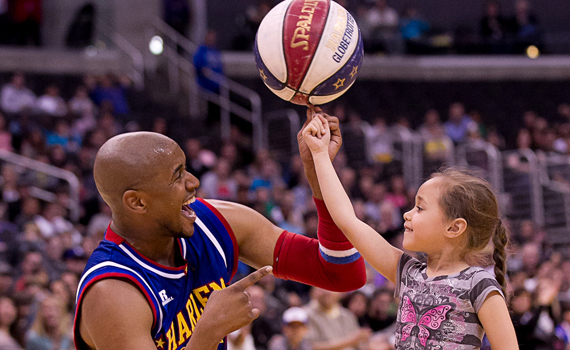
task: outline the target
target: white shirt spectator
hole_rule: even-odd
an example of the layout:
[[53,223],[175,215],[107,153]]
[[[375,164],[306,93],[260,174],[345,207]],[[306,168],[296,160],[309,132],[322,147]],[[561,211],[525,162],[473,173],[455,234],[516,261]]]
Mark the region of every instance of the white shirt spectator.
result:
[[399,23],[399,16],[396,10],[390,7],[387,7],[382,11],[376,7],[371,8],[365,18],[369,26],[373,28],[384,27],[397,27]]
[[66,115],[68,110],[65,100],[59,95],[59,89],[54,86],[50,86],[46,89],[46,93],[38,98],[35,104],[35,108],[37,112],[53,116],[61,117]]
[[76,93],[73,98],[69,102],[69,108],[71,112],[79,116],[79,118],[73,123],[72,132],[75,135],[79,135],[83,136],[88,131],[94,128],[97,122],[95,118],[96,107],[92,100],[88,96],[87,88],[80,86],[76,91]]
[[10,83],[4,86],[0,92],[0,106],[5,112],[15,114],[19,113],[23,110],[27,108],[32,108],[36,100],[35,94],[30,90],[24,86],[18,87]]

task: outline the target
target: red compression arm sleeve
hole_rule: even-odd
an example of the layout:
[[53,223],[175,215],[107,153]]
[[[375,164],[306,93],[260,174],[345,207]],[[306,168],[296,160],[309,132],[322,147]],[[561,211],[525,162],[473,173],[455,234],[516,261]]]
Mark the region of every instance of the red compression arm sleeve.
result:
[[279,238],[274,251],[274,257],[273,272],[276,277],[284,279],[289,279],[326,289],[341,292],[354,290],[363,286],[366,281],[366,275],[364,260],[335,224],[322,200],[314,199],[316,204],[319,218],[318,240],[308,238],[304,236],[284,231]]

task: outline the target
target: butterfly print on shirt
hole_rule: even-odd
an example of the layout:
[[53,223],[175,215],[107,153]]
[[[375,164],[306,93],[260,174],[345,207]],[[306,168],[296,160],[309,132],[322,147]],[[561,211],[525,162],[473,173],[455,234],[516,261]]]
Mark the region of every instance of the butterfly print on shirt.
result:
[[417,339],[419,340],[422,349],[426,349],[427,341],[430,336],[430,330],[438,330],[443,322],[447,319],[447,314],[451,309],[455,308],[455,304],[451,303],[446,303],[428,307],[419,312],[412,303],[408,295],[404,293],[402,301],[401,314],[401,322],[404,324],[401,329],[401,341],[404,342],[410,338],[414,329],[417,329]]

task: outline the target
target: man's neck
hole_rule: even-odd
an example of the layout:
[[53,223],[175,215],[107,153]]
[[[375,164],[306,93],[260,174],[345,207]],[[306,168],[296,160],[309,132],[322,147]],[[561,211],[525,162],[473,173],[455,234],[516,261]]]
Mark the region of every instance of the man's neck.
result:
[[121,228],[121,225],[116,225],[114,220],[111,225],[111,229],[118,235],[120,236],[133,247],[136,251],[152,261],[165,266],[176,267],[175,250],[175,238],[166,236],[162,236],[151,233],[144,233],[141,231],[137,231],[136,235],[129,233],[133,230],[125,230]]

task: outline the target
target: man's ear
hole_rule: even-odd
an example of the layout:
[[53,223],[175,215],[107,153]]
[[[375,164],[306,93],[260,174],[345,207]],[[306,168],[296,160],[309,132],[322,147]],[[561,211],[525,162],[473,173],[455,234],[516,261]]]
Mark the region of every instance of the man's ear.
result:
[[467,227],[467,223],[465,219],[462,218],[458,218],[451,221],[445,234],[449,238],[456,238],[460,236],[466,231]]
[[126,190],[123,195],[123,204],[127,209],[136,213],[145,213],[147,209],[147,203],[144,197],[141,192],[134,190]]

